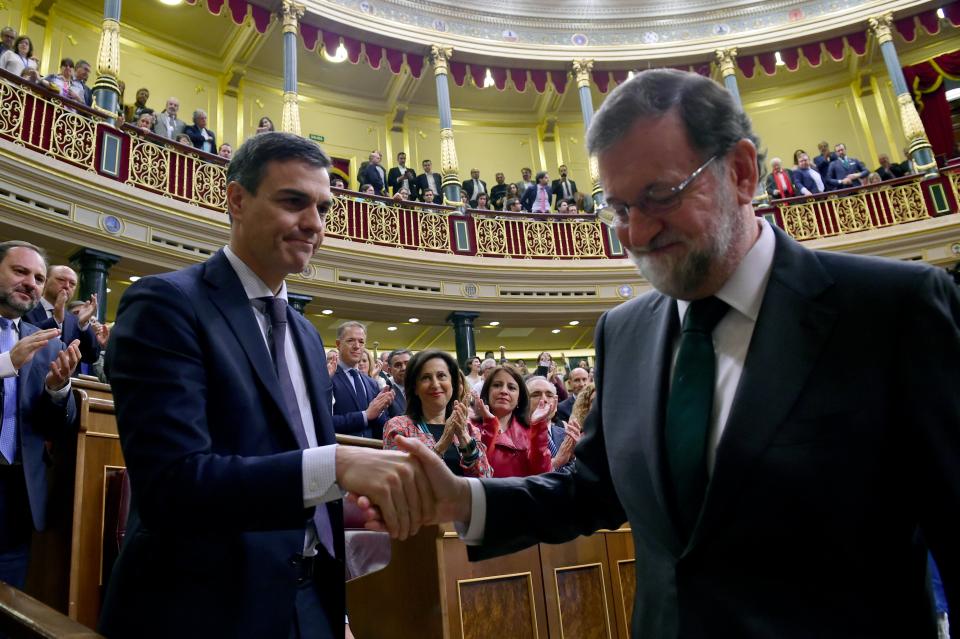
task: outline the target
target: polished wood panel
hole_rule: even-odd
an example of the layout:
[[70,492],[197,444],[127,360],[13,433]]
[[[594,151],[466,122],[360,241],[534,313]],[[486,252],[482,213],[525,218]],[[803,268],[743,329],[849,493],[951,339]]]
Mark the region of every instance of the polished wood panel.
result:
[[607,531],[602,533],[605,538],[608,558],[607,562],[611,578],[612,607],[615,624],[620,637],[629,639],[632,626],[631,622],[636,586],[635,551],[631,530],[627,527],[616,531]]
[[586,537],[580,537],[568,543],[558,545],[546,544],[540,545],[547,614],[551,637],[597,637],[608,639],[619,636],[612,628],[609,572],[605,569],[608,559],[605,536],[601,533]]
[[43,603],[0,581],[0,634],[11,639],[95,639],[101,636]]
[[502,575],[457,581],[459,605],[461,614],[462,635],[464,639],[484,639],[500,636],[508,629],[511,637],[517,639],[536,639],[538,635],[532,578],[531,572],[512,575]]

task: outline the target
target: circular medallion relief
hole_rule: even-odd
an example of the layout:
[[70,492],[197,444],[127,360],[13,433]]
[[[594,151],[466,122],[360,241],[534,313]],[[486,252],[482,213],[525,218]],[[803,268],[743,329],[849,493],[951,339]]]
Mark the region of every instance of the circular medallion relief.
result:
[[623,284],[616,290],[619,296],[625,299],[629,299],[633,297],[634,291],[632,286],[628,284]]
[[101,215],[100,220],[100,225],[103,230],[112,235],[118,235],[122,233],[123,229],[123,222],[117,217],[113,215]]
[[572,36],[571,39],[572,44],[576,46],[585,46],[588,44],[589,40],[586,35],[581,33],[577,33]]
[[369,14],[373,12],[373,8],[370,2],[364,0],[359,3],[358,6],[361,12]]
[[447,25],[445,21],[439,19],[436,19],[432,22],[432,26],[436,31],[445,32],[447,31]]
[[478,286],[474,283],[467,283],[462,285],[462,291],[464,296],[471,298],[477,298],[479,291]]
[[652,31],[648,31],[643,33],[642,39],[645,44],[653,44],[659,42],[659,34]]

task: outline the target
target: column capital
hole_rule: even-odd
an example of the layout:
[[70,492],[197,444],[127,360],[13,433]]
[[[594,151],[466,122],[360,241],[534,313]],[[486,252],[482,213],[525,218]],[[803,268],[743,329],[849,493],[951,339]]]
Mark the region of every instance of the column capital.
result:
[[119,77],[119,51],[120,45],[119,38],[120,22],[111,18],[106,18],[102,21],[101,30],[101,36],[98,49],[97,60],[97,70],[98,76]]
[[735,63],[738,53],[738,49],[734,47],[733,48],[719,49],[715,51],[715,57],[722,77],[726,77],[735,75]]
[[305,10],[304,5],[298,3],[293,0],[283,0],[282,9],[283,29],[283,33],[296,33],[298,29],[298,20],[303,17]]
[[453,47],[446,45],[433,44],[430,50],[430,57],[435,69],[435,75],[448,75],[448,63],[453,54]]
[[296,311],[302,315],[305,315],[305,308],[313,299],[313,297],[306,295],[288,292],[287,296],[289,305],[293,307]]
[[292,133],[299,136],[301,135],[301,127],[298,98],[298,94],[295,92],[284,91],[282,99],[281,131]]
[[870,29],[876,38],[879,45],[892,41],[892,30],[891,30],[893,19],[891,11],[886,13],[868,18],[868,24]]
[[590,75],[595,61],[588,59],[574,59],[572,62],[573,71],[577,84],[578,88],[589,87],[590,85]]
[[73,265],[77,266],[81,270],[94,270],[106,272],[111,267],[120,261],[120,256],[94,249],[88,248],[83,248],[73,253],[69,258],[69,262]]

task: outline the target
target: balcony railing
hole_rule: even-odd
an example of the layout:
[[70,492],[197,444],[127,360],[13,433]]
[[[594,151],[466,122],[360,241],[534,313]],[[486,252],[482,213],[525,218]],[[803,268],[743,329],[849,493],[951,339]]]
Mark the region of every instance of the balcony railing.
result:
[[[127,125],[116,127],[109,124],[102,113],[63,99],[58,95],[0,70],[0,138],[133,187],[218,212],[225,212],[226,162],[222,159]],[[612,229],[594,216],[533,215],[483,211],[463,211],[450,207],[365,196],[335,189],[335,202],[327,222],[327,235],[343,240],[429,252],[497,258],[566,259],[602,259],[623,257],[624,253]],[[946,167],[939,178],[907,177],[873,186],[777,201],[756,211],[800,241],[823,238],[911,222],[956,212],[960,194],[960,165]]]

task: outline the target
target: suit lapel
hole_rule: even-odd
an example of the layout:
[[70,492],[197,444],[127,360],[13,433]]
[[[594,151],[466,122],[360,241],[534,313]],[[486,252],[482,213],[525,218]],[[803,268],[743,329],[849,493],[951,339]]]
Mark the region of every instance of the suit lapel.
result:
[[210,299],[223,315],[230,330],[234,333],[241,348],[247,357],[255,374],[284,418],[288,428],[302,449],[306,444],[304,434],[290,424],[278,381],[270,354],[254,315],[245,291],[238,277],[221,249],[205,264],[204,280],[211,289]]
[[[288,307],[287,311],[289,327],[300,356],[300,362],[309,394],[314,417],[314,424],[317,435],[318,445],[334,444],[335,437],[329,407],[329,402],[324,396],[324,389],[329,388],[330,382],[325,363],[325,358],[321,342],[315,328],[294,310]],[[316,362],[324,362],[324,365],[317,365]]]
[[815,299],[833,283],[814,253],[802,247],[775,228],[776,246],[773,267],[729,417],[717,449],[716,460],[700,521],[691,540],[690,548],[719,521],[725,507],[738,492],[740,486],[783,422],[800,394],[837,319],[836,311]]

